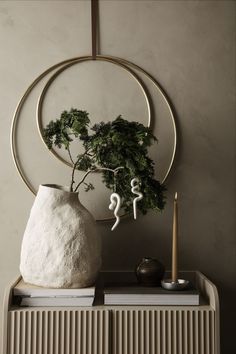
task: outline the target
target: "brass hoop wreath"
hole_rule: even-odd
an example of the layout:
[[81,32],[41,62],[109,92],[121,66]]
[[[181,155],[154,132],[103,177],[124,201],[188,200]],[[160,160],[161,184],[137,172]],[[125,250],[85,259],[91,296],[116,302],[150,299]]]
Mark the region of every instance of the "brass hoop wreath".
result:
[[[93,56],[85,56],[77,57],[65,60],[54,65],[47,69],[34,80],[23,95],[18,104],[14,113],[11,128],[11,134],[10,141],[13,160],[16,168],[22,180],[33,194],[36,195],[36,191],[25,175],[22,168],[18,157],[16,143],[16,131],[17,123],[19,119],[21,111],[27,98],[36,85],[48,74],[58,68],[61,68],[52,75],[52,76],[47,82],[39,98],[37,108],[37,118],[38,126],[41,138],[43,137],[41,133],[42,129],[41,121],[42,115],[41,115],[43,99],[47,90],[52,82],[58,75],[69,67],[80,62],[94,60]],[[148,108],[148,126],[150,126],[151,120],[151,113],[150,104],[147,92],[143,84],[136,74],[130,67],[145,75],[150,80],[161,95],[167,106],[170,114],[174,135],[174,144],[170,163],[166,173],[161,183],[164,183],[169,175],[174,162],[174,159],[176,154],[177,136],[175,118],[169,101],[164,91],[156,80],[146,71],[137,65],[127,60],[112,56],[97,55],[95,59],[110,62],[121,67],[129,73],[132,78],[139,84],[145,97]],[[62,161],[70,166],[72,165],[63,159],[54,151],[54,155],[58,157]],[[96,221],[110,221],[114,218],[99,219]]]

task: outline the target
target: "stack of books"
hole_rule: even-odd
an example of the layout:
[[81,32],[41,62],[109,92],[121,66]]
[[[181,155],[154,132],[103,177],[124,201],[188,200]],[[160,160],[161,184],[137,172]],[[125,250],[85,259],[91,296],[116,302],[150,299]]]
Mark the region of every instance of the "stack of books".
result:
[[84,288],[77,289],[73,288],[59,288],[61,289],[53,288],[48,288],[40,287],[32,285],[26,283],[21,279],[19,283],[15,286],[13,290],[14,302],[21,306],[39,307],[46,306],[68,306],[66,307],[75,306],[92,306],[94,301],[95,295],[95,286]]
[[127,273],[123,273],[122,278],[115,281],[112,279],[105,280],[104,285],[104,305],[165,305],[167,306],[172,305],[199,305],[200,301],[200,295],[198,290],[190,282],[190,286],[186,289],[181,291],[169,291],[157,286],[155,287],[149,287],[140,285],[137,281],[132,274]]
[[126,286],[107,286],[104,290],[104,304],[107,305],[199,305],[199,293],[196,289],[192,288],[187,289],[182,291],[171,291],[165,290],[160,287],[156,287]]

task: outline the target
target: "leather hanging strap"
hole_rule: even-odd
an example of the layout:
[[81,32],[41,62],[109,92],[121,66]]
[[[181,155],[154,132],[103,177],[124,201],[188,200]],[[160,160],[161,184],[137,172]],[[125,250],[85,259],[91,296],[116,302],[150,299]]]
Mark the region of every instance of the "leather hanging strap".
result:
[[91,19],[92,37],[92,56],[93,60],[96,60],[97,50],[97,26],[98,8],[98,0],[91,0]]

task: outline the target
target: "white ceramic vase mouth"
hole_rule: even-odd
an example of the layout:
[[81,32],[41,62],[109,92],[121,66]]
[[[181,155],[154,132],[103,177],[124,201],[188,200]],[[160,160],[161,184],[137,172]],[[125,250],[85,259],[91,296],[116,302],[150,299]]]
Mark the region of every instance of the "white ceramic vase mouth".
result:
[[70,187],[66,186],[59,185],[55,184],[42,184],[38,187],[50,190],[56,190],[72,194],[77,195],[80,193],[78,192],[74,192],[70,191]]

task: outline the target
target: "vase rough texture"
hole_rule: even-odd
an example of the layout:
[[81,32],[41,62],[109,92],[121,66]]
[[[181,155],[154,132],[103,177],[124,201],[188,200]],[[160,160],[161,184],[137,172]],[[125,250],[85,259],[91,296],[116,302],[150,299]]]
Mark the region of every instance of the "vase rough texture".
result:
[[38,192],[33,205],[23,238],[21,252],[20,271],[25,282],[40,286],[61,288],[66,287],[76,288],[77,287],[86,287],[94,284],[101,265],[101,241],[97,229],[95,220],[89,212],[80,202],[78,197],[78,193],[69,192],[63,187],[55,185],[41,185]]

